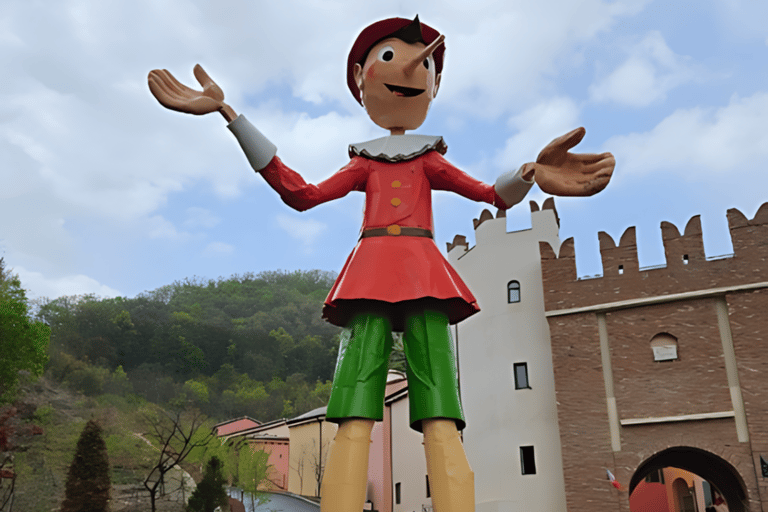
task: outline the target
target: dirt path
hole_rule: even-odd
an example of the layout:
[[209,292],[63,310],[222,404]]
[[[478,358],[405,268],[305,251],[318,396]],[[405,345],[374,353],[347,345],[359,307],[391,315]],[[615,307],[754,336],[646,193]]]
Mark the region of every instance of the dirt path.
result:
[[[157,512],[182,511],[184,505],[197,486],[190,474],[176,465],[166,475],[166,494],[157,498]],[[149,509],[150,501],[149,493],[143,485],[113,485],[112,508],[113,512],[144,512]],[[154,449],[158,451],[160,450],[140,433],[133,433],[134,436],[144,441]]]

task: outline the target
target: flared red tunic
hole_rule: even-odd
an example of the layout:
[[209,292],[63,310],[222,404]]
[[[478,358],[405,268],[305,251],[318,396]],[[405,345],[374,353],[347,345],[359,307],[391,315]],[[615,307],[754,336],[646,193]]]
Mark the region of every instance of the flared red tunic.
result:
[[342,269],[324,304],[323,317],[334,325],[345,326],[353,315],[366,309],[381,308],[389,315],[396,330],[402,323],[402,313],[406,308],[422,304],[444,312],[452,325],[479,311],[475,297],[440,252],[431,237],[403,235],[403,228],[416,228],[421,235],[433,232],[431,190],[452,191],[472,200],[489,203],[503,209],[507,208],[492,186],[476,180],[446,161],[437,149],[441,149],[442,139],[440,143],[413,157],[402,156],[386,161],[355,153],[351,146],[351,162],[326,180],[316,185],[306,183],[299,174],[287,167],[275,156],[260,173],[288,206],[302,211],[321,203],[342,197],[353,190],[366,193],[365,210],[361,234],[372,229],[377,229],[377,236],[361,237]]

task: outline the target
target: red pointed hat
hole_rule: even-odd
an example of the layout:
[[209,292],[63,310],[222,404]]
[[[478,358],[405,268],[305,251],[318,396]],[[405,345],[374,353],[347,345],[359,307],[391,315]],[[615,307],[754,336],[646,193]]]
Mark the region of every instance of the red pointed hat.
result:
[[[364,29],[357,38],[353,45],[348,57],[347,74],[347,83],[352,94],[358,102],[362,105],[361,95],[354,78],[353,68],[356,63],[363,65],[370,49],[379,42],[412,23],[419,21],[418,14],[414,20],[410,20],[402,18],[390,18],[373,23]],[[429,46],[441,33],[427,25],[419,22],[424,43]],[[439,45],[433,53],[436,75],[442,71],[445,48],[445,43]]]

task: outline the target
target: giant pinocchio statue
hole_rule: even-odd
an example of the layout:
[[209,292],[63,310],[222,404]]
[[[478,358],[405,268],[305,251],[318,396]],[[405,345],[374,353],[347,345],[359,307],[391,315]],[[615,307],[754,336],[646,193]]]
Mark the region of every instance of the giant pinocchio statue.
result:
[[324,303],[323,317],[344,329],[326,418],[340,425],[330,451],[321,488],[321,512],[360,512],[364,506],[370,437],[374,422],[382,419],[384,391],[393,331],[403,331],[409,390],[411,427],[423,434],[434,509],[438,512],[474,511],[474,479],[457,432],[465,425],[458,392],[454,351],[449,326],[479,311],[475,298],[441,254],[433,240],[431,190],[446,190],[505,209],[521,201],[535,181],[543,191],[553,195],[588,196],[601,191],[609,181],[616,162],[611,154],[574,154],[569,152],[585,135],[582,127],[552,141],[541,151],[535,163],[526,163],[517,171],[502,175],[493,186],[475,180],[443,159],[447,147],[440,136],[409,135],[405,132],[420,127],[439,88],[445,48],[443,35],[416,20],[396,18],[379,21],[362,30],[348,56],[347,86],[374,123],[390,132],[389,136],[349,146],[350,163],[318,185],[308,184],[276,156],[276,147],[243,116],[237,116],[218,87],[198,64],[193,72],[203,88],[202,92],[185,87],[164,69],[149,72],[149,86],[156,99],[167,108],[191,114],[222,113],[245,153],[248,161],[289,206],[302,211],[358,190],[367,194],[361,236]]

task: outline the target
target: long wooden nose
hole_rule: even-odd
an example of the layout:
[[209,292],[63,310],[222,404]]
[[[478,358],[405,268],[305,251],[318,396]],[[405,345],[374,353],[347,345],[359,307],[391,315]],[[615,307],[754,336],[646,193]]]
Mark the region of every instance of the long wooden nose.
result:
[[418,65],[419,65],[434,52],[439,45],[443,43],[445,36],[441,33],[437,38],[421,52],[404,66],[403,71],[406,76],[410,76],[415,70]]

